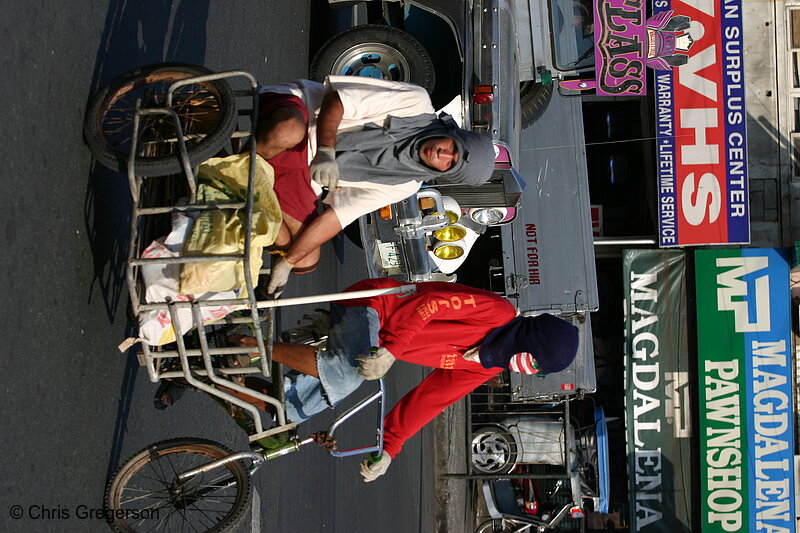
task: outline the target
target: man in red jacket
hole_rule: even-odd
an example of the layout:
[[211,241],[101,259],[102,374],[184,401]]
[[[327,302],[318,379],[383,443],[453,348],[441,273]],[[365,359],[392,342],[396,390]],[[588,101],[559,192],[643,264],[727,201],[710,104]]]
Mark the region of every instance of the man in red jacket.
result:
[[[366,459],[361,465],[361,473],[367,483],[385,473],[391,461],[400,451],[404,442],[447,407],[505,369],[529,374],[561,372],[574,360],[578,345],[578,329],[568,322],[547,314],[534,317],[517,316],[515,307],[505,299],[493,293],[454,283],[429,282],[417,284],[417,292],[409,295],[389,295],[342,301],[332,304],[331,327],[326,348],[320,350],[308,345],[274,343],[273,358],[295,370],[285,375],[286,415],[291,421],[300,422],[325,409],[335,405],[358,388],[363,381],[383,377],[396,360],[436,368],[418,386],[406,394],[385,418],[384,454],[378,459]],[[352,291],[398,286],[402,284],[392,279],[367,279],[345,290]],[[370,347],[379,347],[376,353],[370,355]],[[237,340],[246,345],[248,338]]]

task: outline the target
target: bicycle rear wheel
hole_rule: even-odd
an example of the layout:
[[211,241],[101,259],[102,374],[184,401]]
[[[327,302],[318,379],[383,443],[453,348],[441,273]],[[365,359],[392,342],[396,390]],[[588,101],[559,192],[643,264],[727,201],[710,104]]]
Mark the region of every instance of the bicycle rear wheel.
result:
[[[165,106],[167,90],[173,82],[188,78],[213,73],[204,67],[177,63],[165,63],[138,68],[115,79],[100,90],[89,106],[84,126],[84,138],[92,153],[99,162],[113,170],[126,172],[130,153],[134,116],[138,100],[141,109]],[[172,108],[178,116],[184,135],[191,165],[196,165],[217,154],[230,137],[236,125],[237,114],[235,95],[229,84],[223,80],[187,84],[174,92]],[[179,173],[181,169],[174,120],[165,115],[146,115],[140,117],[138,146],[135,169],[136,174],[142,176],[159,176]]]
[[244,519],[252,493],[251,478],[243,462],[236,461],[196,476],[181,485],[175,483],[177,474],[231,454],[230,450],[216,442],[200,439],[181,438],[156,443],[137,453],[118,469],[107,487],[105,499],[109,525],[117,532],[172,531],[220,532],[232,530]]

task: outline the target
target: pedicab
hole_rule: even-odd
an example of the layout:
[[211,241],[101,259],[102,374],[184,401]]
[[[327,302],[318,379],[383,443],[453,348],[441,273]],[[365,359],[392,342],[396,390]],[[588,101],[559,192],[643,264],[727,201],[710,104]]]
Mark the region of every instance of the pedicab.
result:
[[[109,481],[105,497],[109,525],[116,531],[227,531],[236,527],[246,515],[252,492],[251,475],[265,463],[313,443],[324,445],[335,458],[370,453],[379,456],[383,448],[384,389],[382,379],[377,389],[340,415],[327,430],[299,437],[296,424],[287,419],[282,386],[263,388],[249,386],[249,378],[256,376],[282,384],[283,368],[271,358],[275,308],[279,307],[414,291],[414,286],[276,300],[257,300],[258,277],[269,272],[262,267],[262,249],[272,243],[281,214],[272,191],[268,163],[256,156],[254,139],[258,122],[258,84],[251,74],[240,71],[214,73],[196,65],[169,63],[138,68],[108,83],[91,101],[84,126],[84,137],[98,163],[128,175],[132,206],[126,276],[130,299],[130,313],[139,325],[139,337],[120,347],[139,346],[139,361],[154,384],[166,379],[203,391],[222,406],[247,433],[250,449],[233,451],[219,443],[199,438],[172,439],[152,444],[127,460]],[[335,438],[336,429],[369,404],[379,405],[374,444],[339,450]],[[229,346],[225,339],[233,331],[245,330],[256,339],[255,346]],[[275,421],[255,406],[258,402],[267,407]]]

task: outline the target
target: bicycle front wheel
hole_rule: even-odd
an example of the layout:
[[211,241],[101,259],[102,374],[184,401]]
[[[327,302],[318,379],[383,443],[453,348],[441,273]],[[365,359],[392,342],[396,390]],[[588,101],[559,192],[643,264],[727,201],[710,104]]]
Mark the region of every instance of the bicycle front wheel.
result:
[[219,444],[209,440],[181,438],[156,443],[137,453],[121,466],[109,483],[105,499],[109,525],[117,532],[174,531],[211,532],[215,533],[232,530],[244,519],[252,492],[251,478],[244,464],[240,460],[195,476],[181,485],[176,482],[177,474],[229,455],[232,451]]

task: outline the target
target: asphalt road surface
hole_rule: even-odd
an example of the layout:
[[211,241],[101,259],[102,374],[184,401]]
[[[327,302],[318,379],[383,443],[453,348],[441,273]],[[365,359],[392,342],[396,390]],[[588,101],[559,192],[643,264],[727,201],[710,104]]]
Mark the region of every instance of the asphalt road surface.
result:
[[[127,293],[123,282],[130,200],[126,179],[95,164],[80,137],[87,100],[107,81],[137,66],[168,60],[203,64],[214,70],[241,69],[252,72],[264,84],[306,76],[309,55],[343,18],[332,16],[315,0],[196,0],[98,1],[5,0],[0,6],[3,51],[0,55],[0,178],[3,184],[2,208],[3,250],[0,256],[0,303],[4,317],[0,347],[2,403],[0,410],[0,532],[107,531],[104,520],[85,516],[101,506],[107,478],[128,456],[154,441],[183,436],[208,437],[234,448],[246,449],[245,435],[201,393],[190,393],[166,412],[153,409],[154,388],[131,352],[121,355],[116,346],[133,331],[126,321]],[[433,530],[434,501],[430,430],[409,442],[386,476],[368,486],[360,481],[357,458],[333,459],[320,448],[307,449],[265,465],[255,476],[256,504],[242,531],[408,532]],[[289,285],[286,296],[332,292],[365,275],[359,250],[346,242],[338,254],[327,244],[319,271]],[[390,398],[396,399],[421,379],[423,370],[398,364],[389,380]],[[352,436],[372,439],[371,420],[355,424]],[[283,326],[291,326],[304,311],[283,313]],[[330,416],[308,423],[308,432],[326,427]]]

